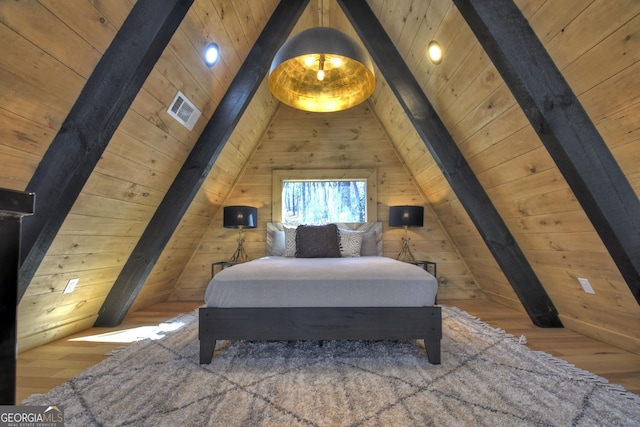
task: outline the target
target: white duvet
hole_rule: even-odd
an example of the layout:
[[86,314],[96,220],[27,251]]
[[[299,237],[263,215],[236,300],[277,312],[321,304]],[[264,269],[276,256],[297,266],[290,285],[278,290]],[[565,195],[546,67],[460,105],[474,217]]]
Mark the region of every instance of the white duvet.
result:
[[421,267],[384,257],[376,256],[345,258],[300,258],[271,256],[228,267],[214,276],[205,293],[205,303],[210,307],[410,307],[434,305],[437,291],[437,280]]

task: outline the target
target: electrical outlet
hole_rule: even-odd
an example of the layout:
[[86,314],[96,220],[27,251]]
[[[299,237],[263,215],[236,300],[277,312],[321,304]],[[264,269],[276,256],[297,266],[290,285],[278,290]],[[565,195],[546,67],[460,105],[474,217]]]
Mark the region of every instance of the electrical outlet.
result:
[[591,294],[595,294],[595,292],[587,278],[578,278],[578,280],[580,283],[582,287],[585,292]]
[[79,278],[74,278],[69,280],[63,292],[65,294],[71,293],[75,288],[79,281]]

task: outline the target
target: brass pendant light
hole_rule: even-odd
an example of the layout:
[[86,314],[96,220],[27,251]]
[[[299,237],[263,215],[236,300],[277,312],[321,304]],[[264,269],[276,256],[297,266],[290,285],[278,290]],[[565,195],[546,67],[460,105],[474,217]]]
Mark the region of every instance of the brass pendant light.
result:
[[271,92],[283,103],[298,109],[315,112],[332,112],[348,109],[366,100],[375,90],[375,82],[372,61],[363,48],[347,35],[333,28],[321,27],[302,31],[285,42],[276,55],[272,63],[268,81]]

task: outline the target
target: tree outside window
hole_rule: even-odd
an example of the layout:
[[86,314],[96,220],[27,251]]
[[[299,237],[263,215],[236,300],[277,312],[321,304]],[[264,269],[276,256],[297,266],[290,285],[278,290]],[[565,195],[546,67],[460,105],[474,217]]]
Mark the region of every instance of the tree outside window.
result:
[[366,222],[366,217],[367,185],[366,180],[312,180],[302,180],[298,181],[284,181],[282,187],[282,204],[283,210],[282,214],[283,222],[310,223],[345,222]]
[[375,169],[328,169],[318,170],[296,169],[272,170],[272,222],[309,223],[352,222],[377,222],[377,174]]

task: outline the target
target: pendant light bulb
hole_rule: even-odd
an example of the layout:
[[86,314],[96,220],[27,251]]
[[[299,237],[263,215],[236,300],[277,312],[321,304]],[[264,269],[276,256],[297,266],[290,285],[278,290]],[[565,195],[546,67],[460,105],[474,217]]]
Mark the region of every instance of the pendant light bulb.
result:
[[325,63],[325,55],[321,54],[319,58],[319,63],[318,67],[317,78],[319,81],[323,81],[325,77],[324,65]]

